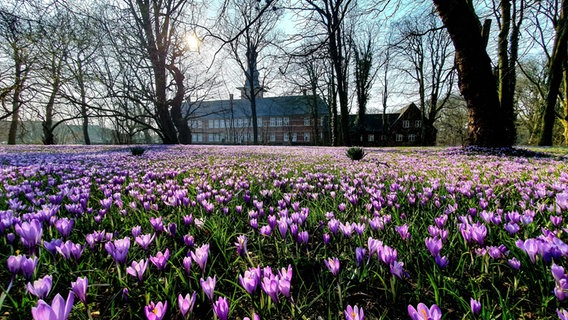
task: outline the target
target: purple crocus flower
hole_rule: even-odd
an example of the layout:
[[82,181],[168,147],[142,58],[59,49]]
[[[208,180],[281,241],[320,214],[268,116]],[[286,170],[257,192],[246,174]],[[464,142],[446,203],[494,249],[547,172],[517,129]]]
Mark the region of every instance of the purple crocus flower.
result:
[[62,237],[67,237],[70,233],[72,229],[74,224],[74,220],[72,219],[64,218],[60,218],[55,222],[55,226],[58,231]]
[[156,255],[157,256],[150,256],[149,258],[152,263],[159,269],[157,270],[164,270],[167,264],[168,258],[169,260],[170,253],[169,249],[166,249],[163,254],[160,250]]
[[358,306],[353,307],[349,304],[344,312],[345,318],[347,320],[363,320],[364,318],[364,313],[363,308],[358,308]]
[[365,248],[357,247],[355,251],[356,259],[357,266],[358,266],[363,262],[366,252]]
[[200,267],[203,272],[205,269],[208,258],[209,252],[209,244],[205,244],[200,247],[195,249],[195,252],[191,252],[191,257]]
[[190,275],[192,263],[192,260],[190,256],[187,256],[183,258],[183,263],[182,263],[186,272],[188,276]]
[[136,236],[135,241],[143,250],[147,250],[152,241],[155,239],[155,234],[143,234],[145,235],[140,235]]
[[88,283],[88,278],[86,277],[80,278],[82,277],[78,277],[76,281],[71,283],[72,290],[73,292],[81,302],[86,303],[86,298]]
[[130,237],[124,237],[126,238],[115,240],[112,242],[108,242],[104,245],[106,250],[116,263],[125,263],[126,261],[130,245]]
[[57,251],[57,247],[61,246],[62,242],[63,243],[62,239],[52,239],[52,240],[48,242],[44,240],[43,243],[44,248],[50,252],[51,254],[55,254]]
[[403,240],[408,240],[410,237],[409,228],[408,224],[405,223],[404,225],[400,226],[396,226],[395,229],[399,234]]
[[56,251],[61,255],[67,260],[69,260],[72,256],[75,260],[79,260],[83,252],[84,248],[79,244],[75,244],[69,240],[64,243],[63,243],[56,247]]
[[150,305],[146,306],[145,306],[144,310],[147,320],[162,320],[164,317],[167,311],[167,301],[163,303],[159,301],[156,305],[154,302],[150,302]]
[[446,256],[441,256],[439,255],[435,257],[435,261],[438,266],[443,269],[444,268],[448,265],[449,262]]
[[11,255],[7,260],[7,266],[9,271],[14,275],[18,273],[21,269],[22,262],[25,257],[26,256],[20,255],[15,256]]
[[288,224],[285,218],[280,218],[277,223],[280,234],[283,239],[286,238],[286,235],[288,231]]
[[426,239],[425,237],[425,244],[432,256],[434,257],[438,256],[442,248],[442,242],[440,239],[436,237],[432,238],[431,237],[427,237]]
[[430,309],[423,303],[419,303],[416,310],[412,305],[408,305],[408,312],[412,320],[440,320],[442,315],[440,308],[436,304],[432,305]]
[[214,289],[215,289],[216,281],[216,276],[212,277],[214,278],[208,277],[205,281],[202,277],[200,280],[200,283],[203,291],[209,299],[211,301],[213,301]]
[[244,235],[239,235],[237,238],[237,242],[235,242],[236,250],[237,250],[237,254],[241,256],[245,256],[247,252],[247,237]]
[[229,303],[227,298],[225,297],[219,297],[217,301],[213,304],[213,309],[215,313],[220,320],[227,320],[229,311]]
[[34,256],[34,257],[22,259],[21,264],[21,269],[24,276],[27,280],[31,279],[32,276],[35,271],[38,262],[38,258]]
[[520,267],[521,266],[520,261],[519,261],[514,257],[508,260],[508,262],[509,266],[515,270],[518,270]]
[[324,245],[328,245],[329,243],[331,238],[329,234],[328,233],[324,233],[326,234],[323,234],[323,239]]
[[137,237],[141,235],[142,233],[142,227],[139,225],[135,226],[134,226],[131,231],[133,237]]
[[66,320],[68,317],[73,306],[74,300],[74,294],[70,291],[66,300],[59,294],[56,295],[53,300],[51,305],[47,304],[44,300],[40,299],[37,303],[36,307],[32,307],[32,315],[34,320]]
[[[253,317],[252,320],[261,320],[259,315],[255,313],[253,313]],[[250,320],[252,319],[248,317],[244,317],[243,320]]]
[[517,240],[516,245],[521,249],[525,251],[531,260],[531,262],[535,263],[536,255],[538,254],[539,250],[539,244],[537,240],[532,238],[530,238],[524,241],[522,240]]
[[557,314],[560,320],[568,320],[568,311],[564,309],[556,309]]
[[329,258],[325,260],[324,261],[325,264],[329,271],[335,276],[337,276],[339,272],[340,268],[340,263],[338,259],[339,258],[333,257],[335,258]]
[[141,282],[143,281],[143,276],[147,268],[148,262],[148,261],[143,259],[137,262],[132,260],[131,266],[127,267],[126,272],[131,275],[135,277],[137,277],[138,281]]
[[30,222],[25,221],[14,226],[15,230],[21,238],[23,245],[29,248],[34,247],[41,241],[43,229],[40,221],[33,218]]
[[164,222],[163,224],[162,217],[156,217],[158,218],[151,217],[150,219],[150,223],[156,233],[159,233],[165,231]]
[[297,239],[298,243],[303,244],[307,244],[309,239],[309,235],[308,231],[302,231],[298,233]]
[[52,277],[51,275],[47,275],[42,278],[33,282],[33,286],[29,281],[27,284],[27,289],[29,293],[41,299],[45,299],[48,295],[52,287]]
[[480,313],[481,309],[481,302],[478,301],[472,298],[470,298],[470,304],[471,310],[473,315],[477,315]]
[[192,235],[188,234],[187,234],[183,236],[183,240],[185,244],[189,247],[193,247],[195,242],[194,241],[194,237]]
[[563,301],[564,299],[568,297],[568,279],[564,278],[556,282],[554,290],[555,295],[559,301]]
[[239,282],[248,293],[251,294],[257,289],[259,281],[259,277],[258,273],[261,271],[258,269],[250,269],[246,271],[245,270],[244,276],[243,278],[240,274],[239,277]]
[[194,307],[196,300],[196,293],[195,291],[191,294],[193,295],[187,294],[186,293],[185,297],[180,294],[178,296],[178,306],[181,312],[183,317],[186,318],[192,311]]
[[279,291],[279,285],[277,277],[273,276],[266,276],[266,273],[261,283],[261,286],[264,292],[276,303],[279,301],[278,295]]
[[394,262],[390,264],[390,270],[391,274],[392,274],[399,278],[402,278],[404,274],[404,268],[403,270],[404,264],[403,262],[395,261]]

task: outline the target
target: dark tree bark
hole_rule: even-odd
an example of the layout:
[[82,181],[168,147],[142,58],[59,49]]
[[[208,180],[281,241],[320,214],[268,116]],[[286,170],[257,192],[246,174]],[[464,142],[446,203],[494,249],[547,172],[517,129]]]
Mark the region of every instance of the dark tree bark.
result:
[[538,145],[542,146],[551,146],[553,141],[553,130],[556,113],[555,111],[558,95],[560,91],[560,85],[562,80],[563,64],[567,57],[568,25],[568,0],[562,0],[562,5],[561,14],[556,26],[556,34],[553,48],[553,52],[550,58],[548,69],[548,93],[545,102],[545,109],[543,117],[543,125],[541,134]]
[[174,97],[170,103],[171,107],[170,114],[178,133],[178,139],[179,143],[184,144],[191,144],[191,131],[189,127],[187,117],[182,114],[182,105],[184,101],[185,91],[185,87],[183,82],[185,77],[181,71],[175,65],[171,64],[168,67],[168,69],[173,76],[175,84],[177,89]]
[[500,147],[511,146],[514,142],[510,137],[515,135],[510,130],[511,126],[507,123],[500,106],[496,81],[492,71],[490,59],[486,51],[479,21],[475,13],[466,0],[433,0],[439,14],[451,38],[455,48],[455,63],[458,73],[458,82],[460,91],[466,101],[468,112],[468,122],[469,128],[467,144],[486,147]]

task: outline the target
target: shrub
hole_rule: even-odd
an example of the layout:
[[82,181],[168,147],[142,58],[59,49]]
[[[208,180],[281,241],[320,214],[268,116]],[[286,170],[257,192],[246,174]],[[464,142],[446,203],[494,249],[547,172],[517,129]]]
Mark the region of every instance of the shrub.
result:
[[351,160],[356,161],[363,159],[366,155],[366,153],[364,149],[360,147],[350,147],[347,151],[346,155],[351,159]]
[[141,156],[145,151],[146,150],[142,147],[136,146],[134,147],[132,147],[131,150],[132,155],[137,156]]

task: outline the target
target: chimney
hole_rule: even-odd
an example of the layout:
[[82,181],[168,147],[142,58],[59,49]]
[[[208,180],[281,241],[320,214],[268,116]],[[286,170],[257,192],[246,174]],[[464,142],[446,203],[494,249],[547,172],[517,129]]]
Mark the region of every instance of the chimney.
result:
[[231,102],[232,101],[234,100],[234,96],[231,92],[231,94],[229,94],[229,98]]
[[305,89],[302,89],[303,96],[307,96],[307,89],[303,88]]

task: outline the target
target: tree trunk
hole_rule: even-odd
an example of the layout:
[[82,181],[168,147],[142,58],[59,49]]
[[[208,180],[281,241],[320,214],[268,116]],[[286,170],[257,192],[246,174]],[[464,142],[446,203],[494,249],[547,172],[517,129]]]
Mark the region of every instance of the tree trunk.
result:
[[14,48],[14,58],[15,66],[14,64],[15,71],[14,75],[15,87],[12,102],[12,113],[10,126],[8,135],[8,139],[7,144],[15,146],[19,123],[19,111],[21,104],[21,95],[25,78],[22,74],[22,61],[20,57],[20,54],[17,48]]
[[467,144],[486,147],[498,147],[511,146],[509,127],[503,123],[504,118],[500,106],[496,82],[492,72],[491,62],[485,48],[479,21],[467,2],[463,0],[433,0],[439,14],[451,38],[455,48],[455,62],[458,73],[458,82],[461,93],[466,101],[468,112],[468,122],[469,128]]
[[179,143],[184,144],[191,144],[191,131],[186,117],[182,113],[182,106],[184,101],[185,91],[185,87],[183,82],[185,77],[181,71],[172,63],[168,66],[168,70],[172,73],[176,87],[176,92],[175,97],[171,100],[171,111],[170,109],[171,116],[178,133],[178,139]]
[[562,3],[561,15],[557,23],[556,34],[553,48],[553,52],[549,62],[548,71],[548,93],[545,102],[545,109],[543,117],[543,122],[541,135],[538,144],[541,146],[551,146],[553,142],[553,132],[556,115],[555,109],[562,79],[562,65],[566,57],[568,34],[568,0],[563,0]]
[[[521,8],[518,14],[518,23],[514,23],[511,30],[512,19],[511,18],[511,4],[510,0],[503,0],[501,3],[501,29],[498,36],[498,89],[500,104],[503,113],[504,125],[508,127],[506,131],[512,136],[506,138],[510,140],[512,145],[515,142],[516,134],[515,122],[516,118],[514,108],[514,99],[516,79],[516,72],[515,70],[518,53],[518,40],[520,29],[520,24],[522,21],[522,1]],[[516,3],[513,3],[513,12],[517,15]]]

